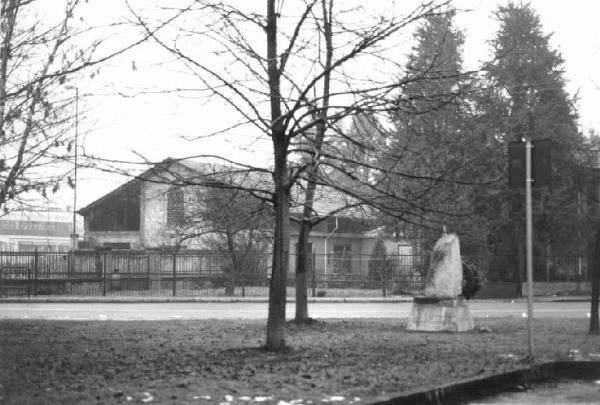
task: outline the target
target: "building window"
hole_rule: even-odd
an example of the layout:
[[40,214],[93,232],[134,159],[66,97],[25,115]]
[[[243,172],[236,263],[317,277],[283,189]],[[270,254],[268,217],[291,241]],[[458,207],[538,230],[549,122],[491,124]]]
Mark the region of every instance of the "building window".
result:
[[180,226],[184,224],[184,191],[182,187],[174,186],[169,188],[167,195],[167,225],[172,226]]
[[23,251],[23,252],[39,250],[37,251],[50,251],[51,249],[51,245],[43,243],[27,242],[18,242],[18,251]]
[[[140,190],[139,185],[134,185],[126,190],[106,197],[102,202],[98,204],[85,215],[90,231],[139,231],[140,227]],[[70,233],[69,229],[66,229],[68,236]]]
[[129,242],[106,242],[102,245],[106,248],[118,250],[127,250],[131,248],[131,246]]
[[342,274],[351,274],[351,261],[352,257],[351,248],[351,244],[335,244],[333,248],[333,268],[335,273]]

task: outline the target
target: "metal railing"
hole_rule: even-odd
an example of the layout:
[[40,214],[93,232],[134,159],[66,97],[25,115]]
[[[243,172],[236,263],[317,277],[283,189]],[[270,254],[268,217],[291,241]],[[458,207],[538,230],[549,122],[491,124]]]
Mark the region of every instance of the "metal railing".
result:
[[[79,296],[193,296],[206,297],[229,296],[268,297],[270,256],[264,255],[247,258],[239,274],[232,271],[231,260],[225,255],[204,251],[127,251],[29,252],[0,252],[0,296],[49,296],[56,295]],[[331,255],[313,255],[308,262],[307,276],[309,296],[320,297],[369,297],[393,295],[419,295],[423,289],[425,270],[428,264],[428,255],[389,256],[378,261],[367,255]],[[534,261],[535,281],[587,281],[587,258],[575,256],[537,257]],[[514,256],[493,256],[485,258],[467,258],[485,275],[493,275],[493,281],[513,281],[513,273],[519,261]],[[295,295],[294,256],[289,258],[291,266],[287,281],[289,298]]]

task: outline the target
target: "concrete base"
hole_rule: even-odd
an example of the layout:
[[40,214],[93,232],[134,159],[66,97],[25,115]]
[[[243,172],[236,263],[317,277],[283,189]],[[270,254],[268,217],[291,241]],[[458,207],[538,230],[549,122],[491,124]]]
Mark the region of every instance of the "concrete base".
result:
[[467,303],[465,299],[461,297],[453,299],[444,299],[424,297],[415,297],[411,313],[406,330],[415,331],[441,331],[462,332],[474,329],[474,322]]

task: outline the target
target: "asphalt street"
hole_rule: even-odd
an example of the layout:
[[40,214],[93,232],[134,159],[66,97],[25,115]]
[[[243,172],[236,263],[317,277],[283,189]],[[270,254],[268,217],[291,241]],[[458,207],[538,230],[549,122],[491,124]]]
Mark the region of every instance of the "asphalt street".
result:
[[[167,320],[180,319],[184,320],[203,319],[267,319],[267,304],[248,302],[214,303],[166,303],[0,303],[0,319],[38,319],[61,320]],[[407,318],[413,304],[409,302],[391,302],[339,303],[316,302],[309,304],[309,314],[315,318]],[[589,317],[590,306],[588,302],[539,302],[534,304],[534,317],[543,318],[584,318]],[[526,302],[494,301],[476,301],[469,304],[474,318],[499,317],[525,317]],[[294,314],[294,303],[287,303],[287,317],[292,318]]]

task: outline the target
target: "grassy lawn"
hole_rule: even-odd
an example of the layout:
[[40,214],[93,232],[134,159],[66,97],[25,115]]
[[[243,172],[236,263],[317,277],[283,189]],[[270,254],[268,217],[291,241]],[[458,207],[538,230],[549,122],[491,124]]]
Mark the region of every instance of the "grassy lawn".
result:
[[[472,332],[459,334],[406,332],[404,320],[330,320],[300,327],[290,324],[288,334],[290,349],[282,353],[269,353],[260,349],[265,335],[264,322],[248,321],[79,322],[71,321],[0,321],[0,404],[171,403],[175,404],[262,401],[277,403],[281,400],[294,403],[327,402],[367,402],[379,396],[438,385],[470,377],[492,374],[523,366],[518,359],[525,356],[527,348],[525,320],[516,318],[486,319],[480,322],[491,329],[490,333]],[[554,319],[536,321],[536,349],[540,361],[563,357],[573,348],[584,353],[600,352],[600,338],[587,336],[587,320]]]

